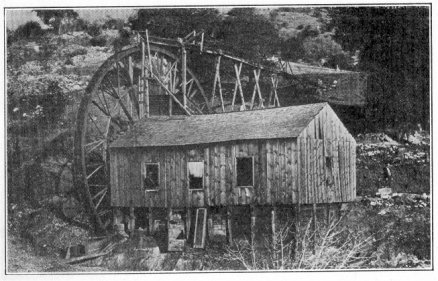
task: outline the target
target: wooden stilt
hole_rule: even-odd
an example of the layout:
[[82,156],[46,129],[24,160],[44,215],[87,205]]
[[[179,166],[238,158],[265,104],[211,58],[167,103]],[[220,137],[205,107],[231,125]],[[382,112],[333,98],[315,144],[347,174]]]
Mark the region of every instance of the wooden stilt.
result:
[[141,40],[142,57],[141,66],[141,77],[139,77],[139,98],[138,96],[139,104],[139,119],[143,117],[144,115],[144,100],[145,80],[145,45],[144,40]]
[[251,242],[253,246],[255,244],[256,226],[256,210],[254,205],[251,205],[251,238]]
[[121,210],[119,209],[121,208],[115,208],[113,211],[113,225],[122,224],[123,222],[123,214]]
[[131,235],[135,229],[135,220],[134,207],[130,207],[130,213],[129,217],[128,230],[130,231]]
[[230,245],[231,245],[233,240],[232,229],[232,212],[231,207],[227,207],[227,240]]
[[295,206],[294,211],[295,219],[294,217],[295,225],[295,233],[294,238],[295,242],[294,251],[294,260],[297,255],[299,246],[300,236],[300,205],[299,203]]
[[313,205],[312,211],[312,215],[313,221],[312,219],[313,225],[313,238],[314,236],[313,243],[313,247],[312,251],[314,255],[316,252],[316,240],[317,222],[317,206],[315,202]]
[[145,31],[146,36],[147,50],[148,54],[149,68],[146,78],[145,83],[145,113],[146,117],[149,117],[150,115],[149,94],[150,96],[149,89],[149,85],[148,80],[151,75],[153,71],[152,64],[150,49],[149,41],[148,30]]
[[187,208],[186,217],[186,237],[187,241],[189,239],[191,224],[192,210],[191,208]]
[[152,207],[149,207],[148,212],[148,227],[149,235],[152,235],[153,233],[153,211]]
[[273,253],[274,263],[279,260],[278,259],[277,257],[278,257],[277,253],[278,249],[277,245],[278,243],[276,233],[276,222],[277,210],[276,206],[273,206],[271,212],[271,223],[272,237]]
[[183,101],[183,105],[185,109],[187,106],[187,95],[186,91],[187,81],[187,72],[186,68],[187,68],[186,62],[186,58],[187,56],[186,51],[183,45],[182,46],[181,52],[182,56],[181,58],[182,70],[182,83],[181,88],[182,86]]

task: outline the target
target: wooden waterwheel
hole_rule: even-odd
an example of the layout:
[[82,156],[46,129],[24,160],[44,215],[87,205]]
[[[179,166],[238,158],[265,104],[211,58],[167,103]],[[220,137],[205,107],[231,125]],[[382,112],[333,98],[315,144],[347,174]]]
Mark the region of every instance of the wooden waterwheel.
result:
[[[117,53],[104,62],[94,75],[86,88],[78,110],[74,146],[74,182],[77,187],[94,226],[99,231],[104,231],[110,223],[112,216],[110,206],[109,165],[109,157],[108,148],[110,143],[140,119],[151,114],[149,110],[149,103],[153,100],[158,101],[158,109],[164,104],[172,103],[177,111],[183,114],[207,114],[210,108],[202,87],[191,70],[186,67],[185,56],[175,55],[177,50],[167,49],[155,44],[151,44],[142,38],[138,45],[125,49]],[[155,114],[164,114],[160,112]]]

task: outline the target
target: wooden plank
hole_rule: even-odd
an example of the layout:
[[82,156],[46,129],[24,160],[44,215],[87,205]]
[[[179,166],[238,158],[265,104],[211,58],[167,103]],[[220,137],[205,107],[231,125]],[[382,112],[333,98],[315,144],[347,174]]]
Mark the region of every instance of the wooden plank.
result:
[[287,196],[286,200],[285,198],[285,203],[290,205],[293,201],[292,180],[292,144],[290,139],[286,139],[288,140],[285,140],[285,168],[286,172],[285,183],[285,189]]
[[227,205],[231,203],[231,200],[230,200],[233,188],[233,178],[234,174],[232,161],[231,156],[232,145],[229,144],[225,146],[225,181],[226,199],[224,205]]
[[231,206],[227,206],[226,209],[227,212],[226,217],[227,223],[226,227],[227,237],[228,238],[227,240],[230,245],[233,243],[233,233],[232,222],[233,210]]
[[266,165],[267,169],[266,176],[267,180],[266,191],[266,203],[268,204],[272,204],[273,202],[272,196],[273,192],[273,173],[272,152],[272,143],[271,145],[272,140],[267,140],[266,143]]
[[300,187],[299,185],[299,192],[300,204],[305,204],[306,202],[306,187],[307,183],[306,176],[306,155],[305,150],[306,152],[306,146],[305,139],[303,138],[298,138],[299,148],[299,171],[298,171]]
[[319,149],[319,170],[320,176],[319,174],[320,180],[320,188],[322,191],[322,201],[326,203],[328,202],[328,190],[326,184],[325,169],[325,165],[324,146],[324,140],[320,140]]
[[224,145],[220,145],[219,150],[219,161],[220,159],[219,166],[219,170],[220,178],[219,176],[220,184],[220,205],[225,205],[226,203],[226,172],[225,151],[225,147]]
[[[178,172],[179,170],[178,179],[179,181],[181,198],[179,207],[183,207],[188,206],[188,205],[190,201],[189,195],[187,165],[188,158],[187,155],[187,151],[185,150],[181,150],[179,151]],[[203,205],[203,198],[201,198],[202,207]]]
[[274,175],[275,175],[274,179],[275,195],[274,204],[282,203],[281,202],[281,175],[282,175],[280,167],[281,156],[280,155],[280,142],[278,139],[274,141],[273,152],[273,157],[274,155],[273,162],[275,166],[274,167]]
[[266,156],[267,152],[266,147],[266,141],[264,140],[259,140],[258,142],[259,164],[259,168],[258,172],[259,178],[258,184],[259,182],[258,189],[258,203],[261,204],[266,204],[267,191],[267,187],[266,170],[267,172]]
[[292,198],[292,202],[293,204],[298,203],[298,185],[299,187],[298,181],[298,177],[297,168],[298,164],[297,151],[297,139],[292,139],[290,140],[291,146],[291,153],[290,157],[291,161],[291,180]]
[[210,184],[210,171],[209,167],[210,163],[209,147],[205,147],[204,150],[203,160],[204,162],[204,185],[205,195],[205,199],[207,206],[211,206],[212,205],[210,195],[211,197]]
[[287,185],[287,160],[286,153],[287,155],[286,148],[286,141],[283,139],[279,141],[280,145],[280,177],[281,197],[281,203],[284,204],[287,202],[288,195],[287,188],[286,183]]
[[176,184],[176,151],[177,150],[173,149],[172,150],[170,161],[171,162],[170,164],[171,186],[171,190],[172,195],[171,197],[172,199],[171,206],[169,207],[174,208],[178,206],[178,205],[177,201],[180,200],[180,197],[178,188]]
[[238,200],[237,195],[234,191],[237,186],[236,167],[236,147],[237,145],[233,143],[230,148],[231,156],[231,166],[232,178],[231,176],[232,181],[232,185],[230,191],[230,203],[232,202],[231,206],[237,204]]
[[220,205],[220,179],[219,156],[219,152],[218,147],[216,144],[214,147],[214,155],[213,153],[214,160],[213,165],[214,171],[213,176],[215,195],[215,205]]

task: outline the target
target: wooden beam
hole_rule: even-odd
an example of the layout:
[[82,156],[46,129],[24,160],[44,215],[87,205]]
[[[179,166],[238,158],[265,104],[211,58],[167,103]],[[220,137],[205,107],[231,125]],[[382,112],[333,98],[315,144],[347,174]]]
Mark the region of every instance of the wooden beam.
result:
[[144,115],[144,85],[146,80],[145,79],[145,45],[144,40],[141,39],[141,53],[142,51],[141,60],[141,75],[139,78],[138,84],[139,86],[139,99],[138,97],[139,103],[139,119],[141,119]]
[[227,240],[230,245],[231,245],[233,241],[232,228],[232,211],[230,206],[227,206]]
[[181,50],[182,55],[181,59],[182,69],[182,85],[181,85],[183,97],[183,106],[186,107],[187,107],[187,92],[186,94],[187,86],[187,56],[186,51],[184,47],[184,45],[182,45]]
[[277,242],[276,228],[277,210],[276,206],[274,205],[271,210],[271,222],[272,238],[272,242],[274,254],[274,261],[277,261],[277,246],[278,240]]
[[312,205],[313,209],[312,207],[313,228],[313,239],[312,250],[314,256],[316,252],[316,242],[317,220],[317,207],[316,203],[313,203]]
[[145,92],[145,113],[146,117],[149,117],[150,115],[150,105],[149,98],[150,94],[149,89],[149,83],[148,79],[153,71],[151,54],[150,49],[149,39],[148,30],[145,30],[146,38],[147,50],[148,54],[149,70],[147,74],[145,82],[146,87]]
[[[235,101],[238,88],[238,83],[236,78],[233,92],[232,106],[232,110],[234,110]],[[240,77],[240,75],[242,67],[242,63],[241,62],[238,68],[237,68],[235,63],[234,66],[237,78],[238,77]]]
[[234,64],[234,65],[236,76],[236,82],[238,86],[239,91],[241,99],[242,105],[245,106],[245,102],[244,98],[243,91],[240,79],[240,75],[242,66],[242,62],[238,68],[236,64]]
[[149,235],[152,235],[153,231],[153,208],[150,206],[149,205],[148,212],[148,229]]
[[128,230],[130,231],[130,235],[132,235],[134,230],[135,230],[135,220],[134,207],[130,207],[130,213],[129,217]]
[[251,210],[251,242],[253,246],[255,244],[256,230],[256,209],[254,205],[252,205],[250,206]]

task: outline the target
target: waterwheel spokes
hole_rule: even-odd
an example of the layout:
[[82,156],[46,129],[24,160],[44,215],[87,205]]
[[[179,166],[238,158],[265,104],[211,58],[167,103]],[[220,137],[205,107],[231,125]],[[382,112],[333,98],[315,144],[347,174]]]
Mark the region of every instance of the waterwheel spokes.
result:
[[[179,56],[174,55],[168,51],[156,46],[151,46],[151,57],[146,56],[145,70],[150,73],[148,77],[142,76],[142,56],[140,47],[136,47],[122,51],[105,62],[93,77],[87,88],[78,113],[77,137],[75,141],[75,170],[80,172],[74,175],[77,186],[83,186],[86,204],[98,230],[102,230],[110,223],[111,215],[110,207],[109,162],[109,156],[108,149],[112,141],[122,134],[141,118],[141,110],[140,97],[145,94],[141,84],[142,79],[148,79],[150,95],[173,96],[174,104],[182,104],[181,77]],[[191,71],[187,70],[187,84],[186,82],[189,112],[199,114],[206,113],[198,106],[203,91],[201,85]]]

